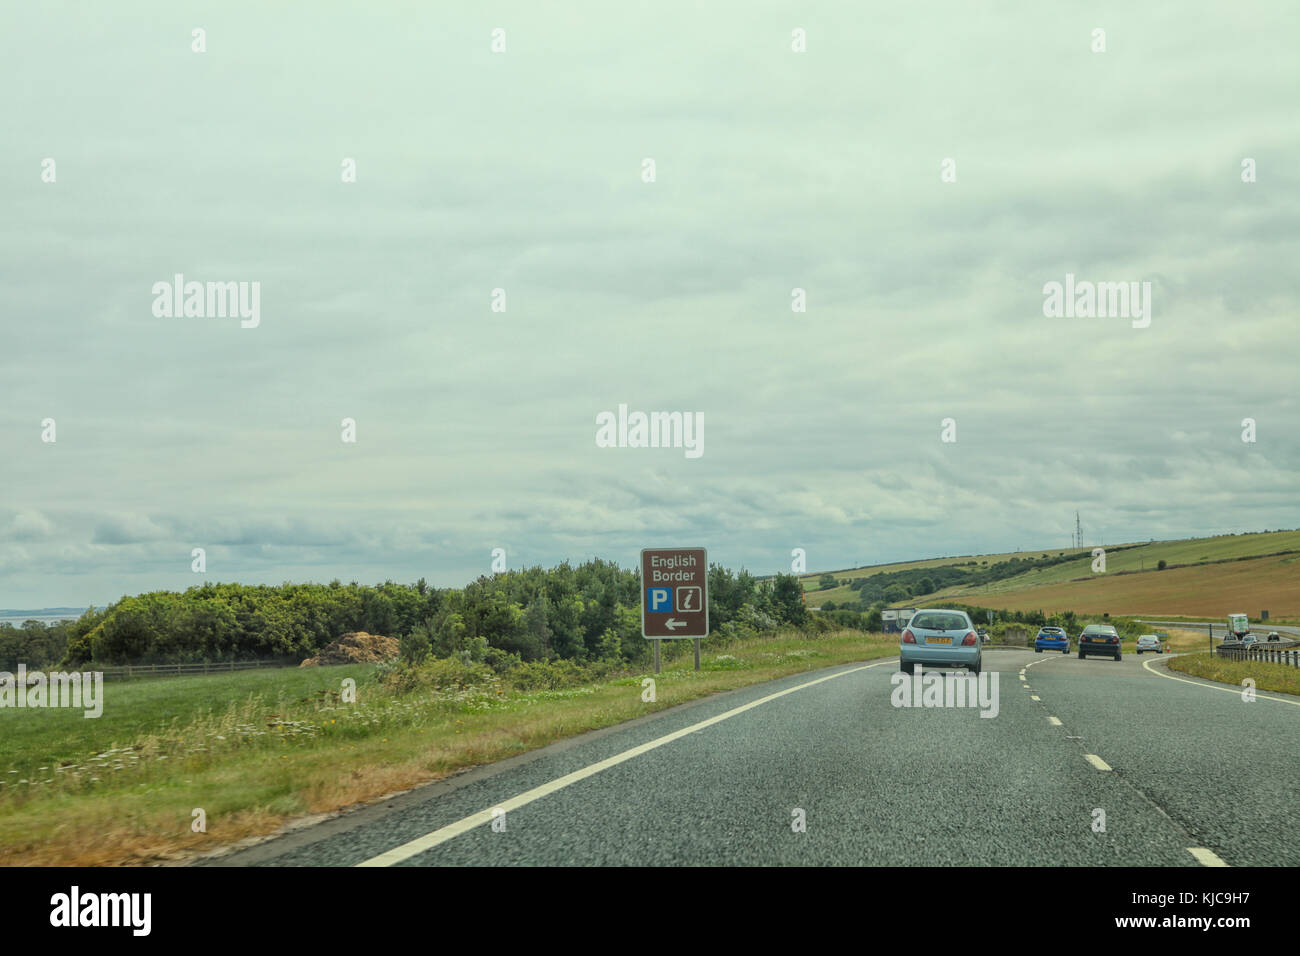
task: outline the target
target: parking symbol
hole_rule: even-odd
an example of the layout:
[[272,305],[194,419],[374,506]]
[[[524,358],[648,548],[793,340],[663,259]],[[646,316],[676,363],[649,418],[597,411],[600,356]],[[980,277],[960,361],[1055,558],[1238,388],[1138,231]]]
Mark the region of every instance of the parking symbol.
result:
[[697,612],[702,609],[701,588],[697,586],[684,586],[676,588],[677,598],[676,611],[685,613]]
[[647,599],[646,608],[649,613],[671,613],[673,609],[673,589],[669,587],[652,587],[647,590]]

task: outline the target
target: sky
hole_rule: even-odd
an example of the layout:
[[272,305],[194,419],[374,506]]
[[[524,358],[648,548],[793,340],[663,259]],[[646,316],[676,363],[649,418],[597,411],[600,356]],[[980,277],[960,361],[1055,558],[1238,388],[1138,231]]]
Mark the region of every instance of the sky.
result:
[[[1069,546],[1078,510],[1088,545],[1300,526],[1298,387],[1300,8],[1292,3],[866,4],[819,3],[489,4],[9,4],[0,9],[0,449],[0,608],[103,605],[128,594],[221,581],[416,581],[455,587],[489,571],[497,548],[510,568],[602,557],[632,567],[641,547],[707,546],[710,560],[764,574],[788,570],[799,548],[810,572],[912,558]],[[1078,281],[1151,283],[1149,326],[1122,315],[1045,316],[1045,284]],[[702,418],[703,449],[598,446],[597,417],[620,408]],[[165,315],[154,288],[180,273],[186,281],[258,284],[258,317]]]

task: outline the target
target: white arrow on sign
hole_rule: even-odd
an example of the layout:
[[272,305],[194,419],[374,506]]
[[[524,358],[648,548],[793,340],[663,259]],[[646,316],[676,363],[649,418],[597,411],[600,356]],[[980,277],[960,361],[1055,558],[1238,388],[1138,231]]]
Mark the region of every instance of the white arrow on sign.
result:
[[675,619],[671,618],[664,624],[668,629],[672,630],[680,627],[687,626],[687,622],[682,621],[678,621]]

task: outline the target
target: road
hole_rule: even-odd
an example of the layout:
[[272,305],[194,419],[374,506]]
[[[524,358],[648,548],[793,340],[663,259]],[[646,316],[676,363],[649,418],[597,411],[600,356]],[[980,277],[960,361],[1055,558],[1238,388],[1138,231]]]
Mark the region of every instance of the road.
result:
[[[998,712],[988,719],[972,708],[899,708],[890,703],[897,659],[800,675],[695,702],[464,774],[213,861],[206,865],[1158,865],[1300,865],[1294,810],[1300,787],[1300,698],[1269,693],[1248,704],[1236,691],[1168,672],[1163,657],[1126,654],[1121,662],[1008,649],[985,651],[985,672],[997,675]],[[806,831],[791,825],[802,810]],[[494,830],[490,812],[505,807]]]

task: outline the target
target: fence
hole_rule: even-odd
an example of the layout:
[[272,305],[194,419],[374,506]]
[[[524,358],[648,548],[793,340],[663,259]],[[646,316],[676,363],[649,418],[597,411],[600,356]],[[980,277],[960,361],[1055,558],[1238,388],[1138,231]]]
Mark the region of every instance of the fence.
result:
[[1217,647],[1217,653],[1224,658],[1236,661],[1251,660],[1282,664],[1287,666],[1300,667],[1300,650],[1294,649],[1283,649],[1253,646],[1248,648],[1236,647]]
[[252,669],[293,667],[297,666],[296,662],[276,660],[252,660],[250,661],[237,661],[136,665],[94,668],[102,672],[104,680],[116,680],[149,677],[180,676],[232,672]]

